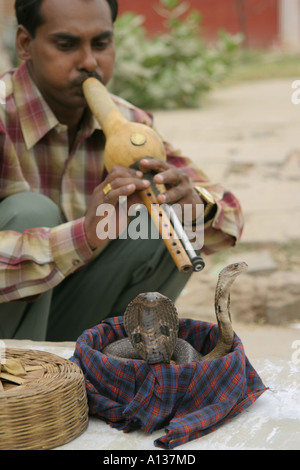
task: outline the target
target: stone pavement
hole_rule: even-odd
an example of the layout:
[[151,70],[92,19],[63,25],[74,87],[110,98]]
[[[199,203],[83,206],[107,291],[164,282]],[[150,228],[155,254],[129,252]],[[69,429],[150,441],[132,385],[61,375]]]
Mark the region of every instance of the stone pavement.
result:
[[275,80],[242,83],[235,86],[214,91],[207,99],[204,107],[199,110],[162,111],[155,113],[157,124],[164,136],[202,167],[211,179],[220,181],[234,192],[241,202],[246,219],[242,243],[283,242],[293,239],[300,239],[300,196],[299,192],[300,170],[300,142],[299,137],[300,105],[292,104],[292,80]]

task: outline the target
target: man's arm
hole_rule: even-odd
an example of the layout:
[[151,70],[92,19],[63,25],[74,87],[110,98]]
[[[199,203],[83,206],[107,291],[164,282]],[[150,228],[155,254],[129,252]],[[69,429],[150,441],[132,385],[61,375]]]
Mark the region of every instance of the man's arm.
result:
[[93,254],[87,243],[84,226],[84,218],[75,221],[66,223],[53,228],[34,228],[26,230],[22,233],[4,230],[0,232],[0,303],[22,299],[38,295],[56,286],[67,276],[88,262]]
[[219,183],[212,183],[202,170],[201,170],[188,158],[176,154],[170,144],[165,143],[167,154],[167,161],[176,167],[187,173],[195,186],[199,186],[205,188],[211,195],[215,203],[215,209],[212,213],[212,218],[208,218],[204,227],[204,245],[202,251],[205,254],[211,254],[228,248],[235,245],[240,239],[243,231],[244,223],[244,219],[239,201],[229,190],[225,188]]

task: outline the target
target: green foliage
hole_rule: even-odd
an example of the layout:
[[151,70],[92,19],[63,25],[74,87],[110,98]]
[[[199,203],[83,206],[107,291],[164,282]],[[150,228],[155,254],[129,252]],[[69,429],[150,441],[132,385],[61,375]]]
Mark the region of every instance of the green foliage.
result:
[[161,108],[170,109],[188,107],[199,107],[202,96],[216,83],[225,77],[234,62],[236,53],[242,40],[241,35],[232,36],[224,31],[220,32],[218,42],[212,47],[207,47],[201,37],[201,16],[198,11],[190,10],[188,3],[175,0],[161,0],[156,11],[166,18],[166,32],[154,37],[149,38],[143,25],[144,17],[131,13],[126,13],[120,16],[116,23],[115,34],[116,38],[117,58],[114,76],[110,84],[110,90],[137,105],[146,109]]

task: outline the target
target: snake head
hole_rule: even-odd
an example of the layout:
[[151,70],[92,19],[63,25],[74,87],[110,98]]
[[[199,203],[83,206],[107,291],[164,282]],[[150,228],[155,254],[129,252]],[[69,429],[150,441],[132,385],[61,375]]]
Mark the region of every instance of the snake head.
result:
[[223,269],[222,270],[219,275],[219,277],[230,278],[234,277],[234,278],[239,274],[246,271],[248,268],[248,267],[247,263],[243,262],[238,262],[230,264]]
[[124,322],[125,330],[132,345],[138,353],[140,357],[150,364],[165,362],[169,363],[172,357],[178,335],[178,317],[176,308],[171,300],[157,292],[150,292],[138,295],[128,306],[124,314]]

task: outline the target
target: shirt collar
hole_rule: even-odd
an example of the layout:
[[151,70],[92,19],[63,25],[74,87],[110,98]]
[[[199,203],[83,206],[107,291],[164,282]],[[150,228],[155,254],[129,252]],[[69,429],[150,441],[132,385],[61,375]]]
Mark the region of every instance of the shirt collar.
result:
[[[26,62],[24,62],[16,71],[13,78],[14,92],[15,99],[20,118],[20,124],[26,146],[28,150],[36,144],[49,132],[56,127],[62,127],[58,120],[42,96],[39,90],[32,80],[29,74]],[[88,112],[84,120],[84,134],[87,138],[97,129],[101,129],[95,118]]]

